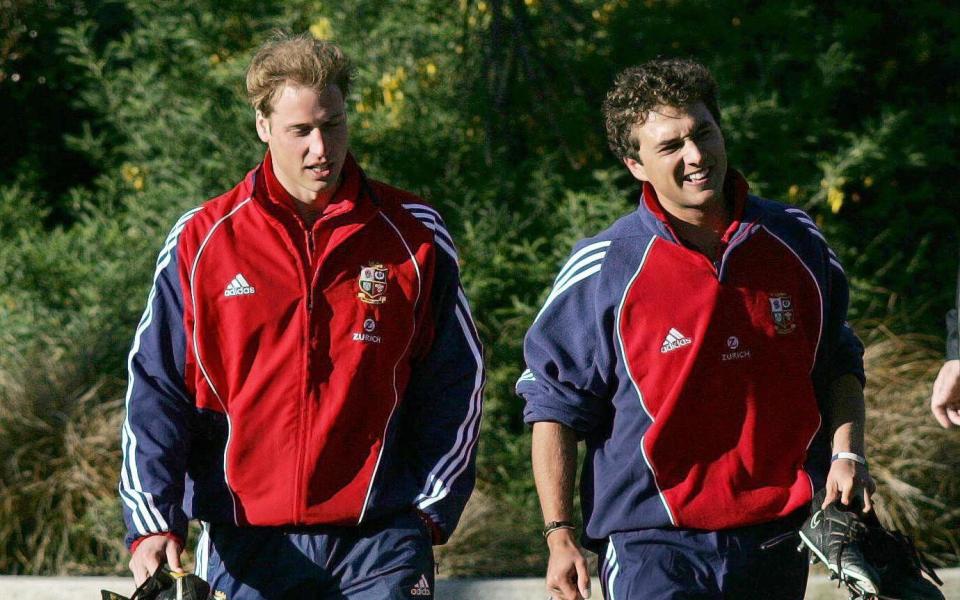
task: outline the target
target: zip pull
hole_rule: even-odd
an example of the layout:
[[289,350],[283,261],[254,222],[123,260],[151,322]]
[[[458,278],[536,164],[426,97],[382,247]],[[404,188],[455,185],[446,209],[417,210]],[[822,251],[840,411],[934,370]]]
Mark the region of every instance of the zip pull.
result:
[[307,270],[308,276],[305,278],[307,286],[307,301],[308,311],[312,313],[313,303],[313,278],[311,274],[313,273],[313,258],[315,250],[315,242],[312,227],[306,229],[307,259]]
[[[760,549],[765,551],[769,550],[782,543],[798,536],[797,531],[789,531],[769,539],[760,544]],[[802,550],[802,543],[801,548]]]

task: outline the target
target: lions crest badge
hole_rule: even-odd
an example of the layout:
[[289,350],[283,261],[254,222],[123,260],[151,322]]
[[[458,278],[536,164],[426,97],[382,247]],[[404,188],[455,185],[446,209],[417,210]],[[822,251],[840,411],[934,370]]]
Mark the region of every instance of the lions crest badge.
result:
[[772,317],[776,333],[781,334],[788,334],[794,331],[797,327],[795,319],[795,311],[792,299],[790,295],[783,293],[777,293],[769,296]]
[[386,295],[388,274],[388,269],[382,263],[372,263],[367,266],[361,268],[358,283],[359,289],[358,298],[363,302],[369,304],[381,304],[385,303],[387,299]]

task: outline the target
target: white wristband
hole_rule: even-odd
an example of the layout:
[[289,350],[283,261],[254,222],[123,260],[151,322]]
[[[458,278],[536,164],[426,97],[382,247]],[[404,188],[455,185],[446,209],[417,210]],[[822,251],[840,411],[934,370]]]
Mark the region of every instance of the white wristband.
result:
[[867,467],[867,462],[865,458],[857,454],[849,452],[838,452],[831,457],[831,463],[839,459],[847,459]]

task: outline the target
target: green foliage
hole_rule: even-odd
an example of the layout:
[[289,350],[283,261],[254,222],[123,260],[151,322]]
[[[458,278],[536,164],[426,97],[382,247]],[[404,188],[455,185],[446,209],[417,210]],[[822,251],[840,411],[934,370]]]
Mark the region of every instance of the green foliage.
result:
[[[349,100],[352,149],[371,175],[424,196],[442,211],[459,245],[465,286],[485,347],[489,371],[479,462],[480,495],[446,558],[453,574],[537,573],[544,557],[533,546],[540,519],[528,465],[529,440],[513,385],[523,367],[521,341],[571,246],[633,208],[638,186],[606,149],[599,111],[600,101],[618,69],[660,55],[694,56],[707,63],[718,77],[730,162],[746,174],[754,192],[800,205],[815,216],[847,267],[853,286],[853,317],[883,319],[901,329],[935,334],[952,292],[960,199],[953,190],[960,89],[956,84],[960,16],[940,3],[848,2],[841,6],[810,0],[754,4],[692,0],[404,0],[399,2],[303,0],[215,3],[211,1],[84,0],[46,2],[49,11],[15,0],[0,37],[0,107],[4,126],[26,143],[3,149],[0,188],[0,345],[0,456],[13,456],[0,472],[0,572],[114,571],[123,567],[113,489],[119,467],[117,422],[126,352],[152,277],[154,258],[171,224],[184,211],[230,187],[263,156],[243,94],[244,69],[255,48],[277,26],[339,41],[358,64],[357,82]],[[904,468],[896,474],[932,501],[956,505],[958,491],[939,471]],[[69,461],[81,450],[68,431],[97,451],[89,460],[98,474],[78,489],[64,483],[87,469]],[[950,561],[947,542],[926,530],[929,545]],[[42,526],[33,507],[67,514]],[[57,470],[51,486],[33,485],[46,466]],[[11,65],[28,74],[15,85],[7,74]]]

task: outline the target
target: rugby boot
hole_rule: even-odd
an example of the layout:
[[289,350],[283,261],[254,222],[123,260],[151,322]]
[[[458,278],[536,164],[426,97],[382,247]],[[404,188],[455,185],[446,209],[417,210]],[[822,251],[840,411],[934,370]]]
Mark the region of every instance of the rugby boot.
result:
[[820,508],[826,495],[824,489],[815,495],[811,505],[812,514],[803,524],[798,533],[803,543],[810,551],[815,558],[820,560],[829,568],[832,577],[837,578],[854,591],[864,596],[877,595],[880,589],[880,575],[867,560],[864,553],[868,526],[862,520],[860,512],[862,508],[854,503],[848,507],[837,501],[830,504],[824,509]]

